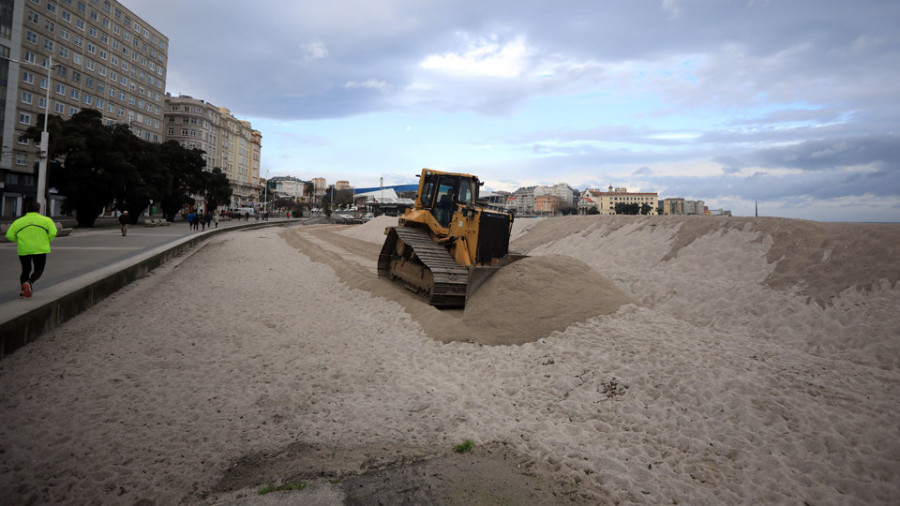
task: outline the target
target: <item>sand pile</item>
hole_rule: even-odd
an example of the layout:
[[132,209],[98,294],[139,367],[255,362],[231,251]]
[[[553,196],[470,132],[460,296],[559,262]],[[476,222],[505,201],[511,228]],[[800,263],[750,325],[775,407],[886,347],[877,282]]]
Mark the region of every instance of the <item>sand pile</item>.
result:
[[[547,504],[555,498],[569,504],[900,504],[900,360],[897,225],[824,225],[786,220],[642,217],[576,217],[517,221],[524,229],[513,245],[533,256],[506,268],[477,293],[478,304],[464,311],[438,311],[374,274],[385,222],[354,227],[320,226],[229,233],[159,269],[0,362],[0,495],[6,503],[256,504],[263,485],[304,482],[305,491],[283,492],[269,503],[351,504],[360,502],[457,504],[490,503]],[[530,338],[516,345],[486,346],[502,329]],[[476,453],[449,462],[452,447],[470,438]],[[479,481],[484,475],[508,477],[494,482]],[[536,488],[551,493],[535,500]]]
[[636,303],[633,299],[584,263],[567,256],[548,255],[525,258],[503,268],[483,285],[469,300],[465,310],[464,320],[472,332],[472,341],[484,344],[523,344],[563,331],[569,326],[596,316],[614,314],[622,305]]

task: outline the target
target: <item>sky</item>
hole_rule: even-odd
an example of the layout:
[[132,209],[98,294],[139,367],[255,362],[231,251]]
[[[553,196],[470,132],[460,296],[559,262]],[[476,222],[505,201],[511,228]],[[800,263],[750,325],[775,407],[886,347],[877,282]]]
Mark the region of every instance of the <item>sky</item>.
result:
[[514,191],[521,186],[567,184],[576,189],[618,187],[705,202],[710,209],[728,209],[741,216],[774,216],[827,221],[900,221],[900,2],[893,0],[491,0],[350,0],[312,1],[123,0],[123,4],[169,38],[166,90],[173,95],[188,95],[227,109],[262,133],[262,176],[325,177],[329,184],[345,179],[357,187],[415,183],[422,168],[478,174],[486,190]]

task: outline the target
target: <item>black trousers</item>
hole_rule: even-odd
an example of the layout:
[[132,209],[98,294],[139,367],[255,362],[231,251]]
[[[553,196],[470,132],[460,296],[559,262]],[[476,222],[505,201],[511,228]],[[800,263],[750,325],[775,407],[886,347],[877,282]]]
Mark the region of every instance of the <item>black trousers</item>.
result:
[[20,284],[24,283],[27,281],[33,284],[37,280],[39,279],[43,272],[46,264],[47,254],[35,254],[33,255],[20,255],[19,257],[21,265]]

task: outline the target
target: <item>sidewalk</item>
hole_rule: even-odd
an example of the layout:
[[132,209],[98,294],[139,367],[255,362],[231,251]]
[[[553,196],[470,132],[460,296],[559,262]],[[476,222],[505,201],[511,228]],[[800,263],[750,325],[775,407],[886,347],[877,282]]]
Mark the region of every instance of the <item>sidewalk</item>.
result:
[[184,221],[178,221],[166,226],[147,227],[141,224],[130,225],[127,236],[123,237],[118,226],[76,229],[68,236],[56,238],[53,242],[44,273],[34,286],[34,295],[29,299],[18,299],[20,266],[16,254],[16,245],[3,239],[0,243],[0,358],[55,327],[177,255],[218,233],[243,229],[305,223],[307,219],[272,218],[267,221],[220,221],[218,228],[210,228],[205,231],[192,231]]

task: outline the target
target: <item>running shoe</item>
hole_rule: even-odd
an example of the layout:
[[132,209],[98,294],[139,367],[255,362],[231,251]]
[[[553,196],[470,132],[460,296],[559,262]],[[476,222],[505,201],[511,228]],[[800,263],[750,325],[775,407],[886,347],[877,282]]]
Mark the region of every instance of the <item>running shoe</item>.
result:
[[30,298],[32,295],[32,287],[30,282],[26,281],[26,282],[22,284],[22,294],[26,298]]

